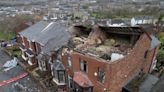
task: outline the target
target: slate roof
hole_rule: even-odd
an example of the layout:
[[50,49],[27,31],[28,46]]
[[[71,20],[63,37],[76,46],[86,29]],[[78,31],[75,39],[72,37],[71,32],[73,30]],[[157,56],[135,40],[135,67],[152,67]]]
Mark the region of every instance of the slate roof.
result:
[[66,32],[66,29],[63,24],[52,22],[45,21],[41,21],[37,23],[21,32],[20,31],[20,35],[21,35],[32,41],[33,41],[37,42],[43,46],[51,39],[56,37],[56,36],[60,37],[58,36],[62,34],[60,33]]
[[32,40],[36,40],[40,34],[40,33],[49,23],[45,21],[41,21],[35,24],[20,32],[19,34],[27,38],[32,41]]
[[65,68],[63,64],[58,60],[57,60],[53,63],[53,67],[56,69],[54,70],[65,70]]
[[54,50],[55,51],[56,51],[62,47],[63,46],[67,44],[69,40],[70,36],[70,35],[67,31],[61,30],[56,30],[56,33],[55,31],[56,34],[54,34],[52,39],[49,39],[49,40],[46,44],[42,49],[42,52],[47,54],[51,54],[49,53]]
[[42,45],[43,46],[42,51],[44,53],[48,54],[53,50],[57,50],[63,46],[64,45],[66,45],[69,39],[70,35],[66,30],[65,26],[63,24],[52,22],[45,21],[41,21],[37,23],[21,32],[20,31],[20,35],[21,35],[32,41],[36,42]]
[[40,61],[46,61],[50,58],[49,57],[48,55],[40,54],[37,56],[37,59]]

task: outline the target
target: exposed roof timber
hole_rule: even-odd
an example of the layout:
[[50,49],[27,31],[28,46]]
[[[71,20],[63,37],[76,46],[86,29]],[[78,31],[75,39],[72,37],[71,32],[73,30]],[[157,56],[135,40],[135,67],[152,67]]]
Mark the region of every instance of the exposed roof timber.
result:
[[140,35],[142,33],[138,33],[128,32],[123,32],[119,31],[121,32],[108,31],[108,32],[113,33],[121,34],[134,35]]
[[134,27],[99,27],[103,30],[107,30],[107,32],[113,33],[124,34],[128,34],[139,35],[145,31],[140,30],[142,29],[138,27],[136,27],[132,28]]
[[86,29],[88,28],[82,25],[75,25],[74,27],[78,28],[82,28]]

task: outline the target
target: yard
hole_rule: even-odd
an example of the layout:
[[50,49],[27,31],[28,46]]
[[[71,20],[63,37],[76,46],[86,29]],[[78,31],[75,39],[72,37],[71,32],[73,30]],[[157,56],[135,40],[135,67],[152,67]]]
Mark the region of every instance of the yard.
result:
[[11,32],[9,33],[1,32],[0,30],[0,40],[9,40],[15,37],[15,33]]
[[5,49],[7,53],[11,56],[17,56],[19,58],[21,56],[21,52],[17,45],[14,46],[6,47],[6,49]]

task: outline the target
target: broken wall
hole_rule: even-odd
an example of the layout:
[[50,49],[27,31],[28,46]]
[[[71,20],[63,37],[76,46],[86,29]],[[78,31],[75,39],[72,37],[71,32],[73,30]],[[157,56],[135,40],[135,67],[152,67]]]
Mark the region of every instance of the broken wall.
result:
[[[147,57],[147,59],[150,61],[144,61],[146,60],[144,56],[146,51],[149,49],[150,44],[151,40],[149,38],[146,34],[143,34],[137,42],[136,44],[130,53],[124,58],[114,62],[110,64],[110,66],[112,70],[112,72],[110,73],[111,78],[110,85],[109,87],[111,92],[121,92],[123,86],[129,81],[138,73],[145,67],[150,67],[150,63],[152,62],[150,58],[152,58],[152,55],[151,57]],[[145,64],[146,62],[151,62],[146,64]]]

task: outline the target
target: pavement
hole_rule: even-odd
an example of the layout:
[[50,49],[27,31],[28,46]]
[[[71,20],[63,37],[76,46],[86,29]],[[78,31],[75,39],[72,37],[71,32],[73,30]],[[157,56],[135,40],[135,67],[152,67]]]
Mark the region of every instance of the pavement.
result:
[[147,78],[146,78],[142,84],[140,86],[139,92],[150,92],[152,88],[157,82],[159,79],[159,78],[153,75],[148,74]]
[[160,79],[154,86],[150,92],[164,92],[164,74],[163,74]]
[[[32,77],[28,75],[28,76],[25,77],[15,82],[10,83],[6,85],[0,87],[0,92],[44,92],[42,88],[40,87],[36,81],[34,81]],[[0,71],[0,82],[5,81],[3,80],[8,80],[12,78],[20,75],[21,74],[27,72],[24,70],[18,65],[17,66],[6,72],[5,72],[1,70]],[[0,68],[2,68],[3,64],[7,61],[12,59],[1,49],[0,50]]]

